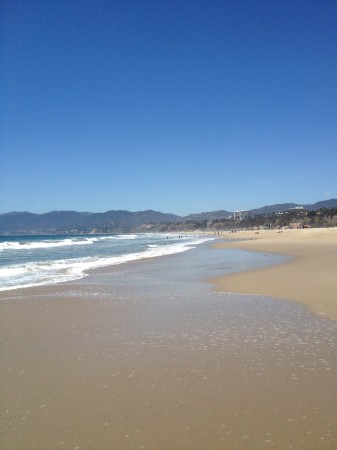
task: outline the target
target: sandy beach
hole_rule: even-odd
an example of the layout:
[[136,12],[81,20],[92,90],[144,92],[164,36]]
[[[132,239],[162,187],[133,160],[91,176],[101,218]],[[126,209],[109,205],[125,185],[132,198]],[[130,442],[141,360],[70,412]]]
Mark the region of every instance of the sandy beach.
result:
[[290,260],[284,264],[257,270],[220,277],[212,280],[220,291],[258,294],[296,301],[305,305],[310,311],[331,319],[337,320],[337,228],[326,228],[322,229],[264,230],[258,232],[252,231],[240,231],[236,233],[226,233],[225,238],[232,241],[216,245],[220,248],[237,248],[266,253],[276,253],[291,256]]
[[[0,295],[1,358],[0,363],[1,398],[0,425],[0,448],[6,450],[109,450],[113,449],[188,450],[334,449],[337,445],[336,421],[337,323],[309,312],[298,303],[261,296],[219,293],[201,279],[233,270],[242,263],[251,268],[262,264],[265,255],[233,249],[214,249],[207,244],[190,252],[102,269],[81,280],[57,285],[6,292]],[[296,266],[295,260],[260,272]],[[243,241],[244,245],[263,244],[262,232],[259,240]],[[240,242],[233,241],[230,246],[241,246]],[[268,262],[278,259],[266,257]],[[299,236],[299,249],[303,238]]]

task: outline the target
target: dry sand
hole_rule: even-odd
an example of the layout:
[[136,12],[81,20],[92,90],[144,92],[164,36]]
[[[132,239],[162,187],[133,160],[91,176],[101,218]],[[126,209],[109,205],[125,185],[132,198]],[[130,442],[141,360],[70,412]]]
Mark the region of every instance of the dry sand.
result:
[[216,278],[211,281],[216,283],[217,290],[227,292],[258,294],[296,301],[306,305],[309,310],[331,319],[337,320],[337,228],[327,228],[323,229],[297,229],[280,231],[276,230],[248,231],[240,231],[236,233],[229,233],[224,236],[232,241],[216,245],[220,248],[237,248],[261,252],[284,254],[292,257],[289,261],[280,265]]

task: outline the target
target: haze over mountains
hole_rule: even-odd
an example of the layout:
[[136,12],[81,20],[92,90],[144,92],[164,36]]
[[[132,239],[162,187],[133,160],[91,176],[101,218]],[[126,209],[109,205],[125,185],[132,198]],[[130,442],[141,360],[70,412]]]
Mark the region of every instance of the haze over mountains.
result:
[[[108,229],[126,227],[131,228],[139,227],[145,224],[176,223],[191,221],[213,220],[227,218],[233,216],[233,212],[222,210],[218,211],[197,213],[182,217],[177,215],[150,210],[134,212],[119,210],[117,211],[108,211],[104,213],[77,212],[75,211],[53,211],[42,214],[36,214],[28,212],[12,212],[0,214],[0,234],[11,234],[41,232],[54,232],[57,230],[66,230],[70,231],[73,229],[81,230],[99,228],[104,230],[104,226]],[[292,203],[277,204],[254,209],[249,212],[253,215],[268,214],[276,212],[281,212],[297,206],[302,206],[308,210],[317,210],[321,208],[331,208],[337,206],[337,199],[324,200],[313,204],[303,205]]]

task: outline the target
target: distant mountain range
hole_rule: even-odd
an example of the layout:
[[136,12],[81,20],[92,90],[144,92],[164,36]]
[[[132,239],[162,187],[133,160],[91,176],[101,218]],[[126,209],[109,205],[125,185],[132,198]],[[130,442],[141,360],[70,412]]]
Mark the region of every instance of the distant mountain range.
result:
[[[195,222],[209,220],[225,219],[233,216],[233,212],[224,210],[194,214],[183,217],[176,215],[163,213],[151,210],[136,212],[119,210],[117,211],[108,211],[104,213],[98,213],[67,211],[54,211],[42,214],[35,214],[28,212],[11,212],[0,215],[0,234],[19,234],[48,232],[83,232],[89,229],[92,230],[98,229],[101,231],[117,230],[126,228],[133,229],[140,227],[145,224],[178,223],[181,222]],[[328,208],[337,207],[337,199],[332,199],[308,205],[303,205],[292,203],[277,204],[251,210],[251,215],[268,214],[276,212],[281,212],[297,206],[303,206],[308,210],[317,210],[321,208]]]
[[54,232],[58,230],[70,231],[74,230],[81,231],[87,229],[92,229],[106,227],[106,229],[128,227],[136,227],[148,223],[162,223],[179,222],[181,218],[173,214],[166,214],[150,210],[138,212],[134,212],[120,210],[116,211],[108,211],[104,213],[77,212],[73,211],[54,211],[42,214],[35,214],[27,212],[11,212],[0,215],[0,234],[16,233],[28,233],[45,231],[46,232]]

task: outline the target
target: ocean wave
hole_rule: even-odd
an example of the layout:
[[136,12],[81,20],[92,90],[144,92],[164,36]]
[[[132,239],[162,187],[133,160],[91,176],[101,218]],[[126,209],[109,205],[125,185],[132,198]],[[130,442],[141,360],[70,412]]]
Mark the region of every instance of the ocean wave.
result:
[[19,288],[36,286],[48,284],[52,284],[79,279],[87,275],[89,271],[97,268],[121,264],[146,258],[151,258],[184,252],[209,239],[210,238],[201,238],[186,242],[181,242],[172,244],[154,245],[148,246],[145,250],[141,251],[117,256],[101,257],[88,257],[67,259],[52,261],[38,261],[6,267],[0,269],[0,276],[1,282],[0,287],[0,291],[11,290]]
[[90,245],[97,241],[97,238],[70,238],[68,239],[56,240],[34,241],[7,241],[0,243],[0,251],[13,250],[22,250],[43,249],[48,248],[68,246],[81,245]]
[[28,250],[43,249],[60,247],[71,246],[86,245],[90,245],[99,242],[119,240],[134,240],[139,236],[135,234],[119,234],[121,235],[116,235],[88,237],[71,237],[63,239],[58,240],[54,239],[48,239],[41,241],[6,241],[0,243],[0,251],[23,250]]
[[99,240],[133,240],[137,238],[139,236],[136,234],[121,234],[123,235],[109,236],[100,237]]

